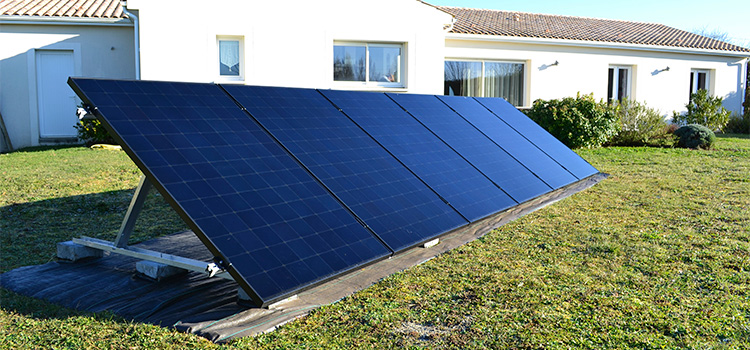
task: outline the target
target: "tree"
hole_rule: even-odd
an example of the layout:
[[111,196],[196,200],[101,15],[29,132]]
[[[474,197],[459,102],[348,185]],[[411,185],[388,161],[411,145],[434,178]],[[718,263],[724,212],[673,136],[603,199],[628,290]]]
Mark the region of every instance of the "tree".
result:
[[728,32],[722,31],[719,29],[709,29],[705,26],[700,28],[695,29],[692,31],[693,33],[724,42],[731,43],[732,40]]

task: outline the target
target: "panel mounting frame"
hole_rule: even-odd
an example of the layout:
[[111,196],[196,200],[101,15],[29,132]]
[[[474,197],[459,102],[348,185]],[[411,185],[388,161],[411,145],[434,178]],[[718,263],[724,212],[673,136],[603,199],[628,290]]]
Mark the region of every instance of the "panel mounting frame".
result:
[[191,271],[207,274],[209,278],[214,276],[234,281],[232,276],[216,263],[212,262],[207,262],[141,248],[133,247],[128,246],[128,242],[138,217],[142,211],[144,203],[148,194],[153,187],[151,183],[145,175],[141,175],[138,185],[136,189],[114,242],[89,237],[73,238],[73,243],[100,250],[163,264]]

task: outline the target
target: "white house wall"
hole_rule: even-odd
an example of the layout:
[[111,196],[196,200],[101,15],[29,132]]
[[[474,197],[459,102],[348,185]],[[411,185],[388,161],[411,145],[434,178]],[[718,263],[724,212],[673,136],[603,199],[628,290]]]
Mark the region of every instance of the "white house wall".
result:
[[406,87],[396,90],[421,93],[442,93],[443,65],[445,32],[443,28],[453,20],[451,16],[415,0],[338,0],[244,1],[222,0],[210,2],[191,0],[178,2],[161,0],[129,0],[128,9],[138,9],[141,30],[141,77],[145,80],[159,80],[209,82],[219,82],[217,36],[233,36],[242,38],[244,45],[245,84],[316,88],[349,88],[333,82],[333,41],[349,41],[405,44],[406,66],[404,79]]
[[[705,69],[711,71],[710,85],[713,95],[723,97],[725,108],[737,113],[742,112],[742,92],[744,88],[744,58],[682,53],[635,50],[528,43],[521,43],[448,38],[446,42],[445,59],[479,59],[522,62],[526,64],[525,106],[529,106],[537,99],[552,99],[591,93],[598,99],[607,99],[608,69],[611,65],[631,66],[633,70],[631,97],[661,111],[665,115],[671,115],[673,111],[685,111],[685,105],[689,100],[690,78],[691,69]],[[549,66],[557,61],[559,65]],[[661,71],[667,67],[669,71]]]
[[[76,76],[124,79],[131,79],[135,78],[134,57],[133,28],[126,26],[113,27],[68,25],[24,24],[3,23],[0,28],[0,110],[10,136],[12,145],[16,149],[40,144],[36,94],[36,68],[35,59],[37,50],[62,50],[73,51]],[[74,115],[75,110],[69,112]]]

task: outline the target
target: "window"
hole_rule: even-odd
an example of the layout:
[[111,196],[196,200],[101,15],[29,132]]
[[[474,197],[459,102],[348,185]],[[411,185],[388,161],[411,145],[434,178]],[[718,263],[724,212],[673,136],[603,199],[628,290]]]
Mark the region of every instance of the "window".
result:
[[692,69],[690,75],[690,93],[691,95],[702,89],[709,91],[709,81],[710,75],[709,70]]
[[218,69],[220,80],[244,80],[244,68],[243,55],[244,47],[242,38],[236,37],[217,37],[218,55]]
[[334,48],[333,79],[337,82],[349,82],[367,85],[403,87],[403,44],[362,43],[335,43]]
[[613,66],[609,68],[608,79],[608,103],[612,103],[614,100],[621,101],[628,98],[631,94],[631,68],[624,66]]
[[489,61],[455,61],[449,60],[445,62],[444,95],[450,95],[484,97],[501,97],[515,106],[524,106],[524,63]]

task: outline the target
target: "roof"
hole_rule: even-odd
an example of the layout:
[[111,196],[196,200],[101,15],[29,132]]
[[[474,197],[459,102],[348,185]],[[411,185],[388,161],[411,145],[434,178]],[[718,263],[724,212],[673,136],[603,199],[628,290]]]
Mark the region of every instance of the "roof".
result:
[[750,52],[750,49],[731,44],[657,23],[649,23],[544,14],[537,14],[496,10],[434,6],[454,16],[456,20],[450,33],[557,39],[633,44],[741,52]]
[[127,18],[123,11],[119,0],[0,0],[0,16],[16,16],[49,17],[88,18],[103,18],[116,19]]

